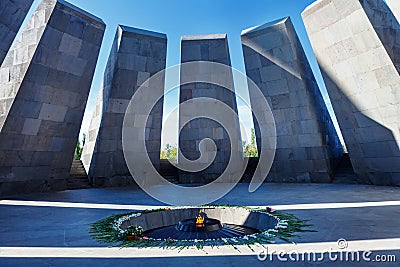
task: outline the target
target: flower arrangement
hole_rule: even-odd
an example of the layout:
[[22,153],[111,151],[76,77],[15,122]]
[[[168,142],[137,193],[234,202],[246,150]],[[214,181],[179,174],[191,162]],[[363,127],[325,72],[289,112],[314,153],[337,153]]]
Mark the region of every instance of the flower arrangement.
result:
[[130,225],[123,233],[123,235],[126,239],[131,240],[138,240],[143,237],[143,229],[141,226],[135,225]]
[[[131,225],[126,230],[122,229],[122,224],[134,217],[138,217],[143,214],[160,211],[171,210],[171,208],[148,210],[140,212],[135,212],[124,214],[118,214],[107,217],[92,224],[90,231],[92,237],[103,243],[113,244],[120,247],[148,247],[177,248],[182,249],[192,247],[196,247],[201,250],[204,246],[218,247],[219,246],[231,246],[238,250],[238,246],[242,245],[246,245],[250,247],[250,245],[274,243],[277,238],[288,242],[293,243],[292,239],[300,232],[313,232],[305,228],[313,225],[308,224],[308,220],[302,220],[291,214],[276,211],[271,208],[261,209],[247,208],[249,207],[228,206],[224,206],[207,206],[202,208],[212,207],[225,208],[233,207],[238,208],[244,208],[253,212],[258,212],[266,214],[277,219],[277,223],[275,227],[262,232],[240,237],[202,240],[183,240],[152,238],[144,236],[143,228],[139,225]],[[177,209],[192,208],[194,207],[181,207]]]

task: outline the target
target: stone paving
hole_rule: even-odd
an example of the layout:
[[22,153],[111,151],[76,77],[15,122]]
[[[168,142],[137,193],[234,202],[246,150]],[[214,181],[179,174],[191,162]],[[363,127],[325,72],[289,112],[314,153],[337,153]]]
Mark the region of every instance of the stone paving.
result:
[[[276,257],[273,261],[260,262],[256,256],[263,248],[254,246],[254,252],[246,247],[241,247],[239,252],[231,248],[206,248],[207,252],[195,250],[184,250],[179,253],[175,250],[147,249],[112,249],[91,239],[88,233],[90,223],[109,215],[126,211],[164,206],[136,187],[129,188],[90,189],[18,196],[0,200],[0,266],[150,266],[205,266],[242,266],[250,264],[257,266],[285,266],[292,264],[279,262]],[[217,202],[219,203],[254,206],[270,206],[296,215],[301,218],[310,219],[316,232],[305,233],[295,240],[299,246],[280,244],[268,246],[269,251],[283,249],[289,251],[295,249],[313,248],[318,250],[331,248],[335,249],[337,240],[345,237],[351,249],[374,250],[373,255],[395,255],[398,263],[400,256],[400,234],[398,227],[400,220],[400,188],[359,185],[307,184],[265,184],[257,191],[251,195],[247,192],[248,184],[239,184],[233,191]],[[324,262],[292,262],[293,266],[311,266],[323,264],[323,266],[397,266],[396,263],[356,262],[329,262],[327,257]]]

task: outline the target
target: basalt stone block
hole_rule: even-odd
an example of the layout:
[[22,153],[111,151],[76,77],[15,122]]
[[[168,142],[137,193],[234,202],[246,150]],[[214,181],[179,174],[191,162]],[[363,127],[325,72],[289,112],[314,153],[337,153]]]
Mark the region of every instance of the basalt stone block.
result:
[[322,72],[331,101],[340,125],[353,167],[361,182],[380,185],[398,185],[398,178],[400,162],[400,153],[399,149],[400,139],[400,48],[400,25],[393,14],[383,0],[353,0],[349,1],[331,0],[321,0],[308,7],[302,14],[303,19]]
[[2,0],[0,3],[0,65],[1,65],[17,34],[34,0],[20,0],[16,1],[10,0]]
[[[195,172],[179,171],[179,182],[189,184],[206,184],[216,179],[224,172],[233,153],[242,153],[239,122],[237,117],[226,116],[223,118],[227,125],[231,126],[232,131],[236,131],[237,139],[230,140],[227,131],[217,122],[213,120],[205,118],[196,118],[183,126],[183,120],[188,117],[194,118],[202,114],[203,105],[189,104],[188,106],[180,107],[179,114],[179,125],[182,129],[179,135],[179,147],[185,157],[191,161],[196,160],[200,157],[199,143],[205,138],[209,138],[213,140],[217,147],[217,154],[212,164],[204,170],[199,172]],[[218,63],[231,66],[227,38],[226,34],[215,34],[213,35],[206,35],[188,36],[182,37],[181,46],[181,63],[200,61],[206,61]],[[204,77],[209,70],[200,68],[195,72],[186,72],[183,66],[181,68],[181,78],[180,97],[180,103],[201,97],[212,98],[224,103],[237,114],[237,106],[235,93],[221,86],[209,83],[193,82],[200,77]],[[221,70],[221,73],[212,73],[218,79],[222,79],[226,86],[233,88],[233,79],[231,71]],[[181,161],[178,154],[178,166]],[[232,141],[234,149],[230,150]]]
[[[341,145],[328,111],[302,47],[290,18],[286,18],[242,31],[242,38],[243,50],[247,75],[254,81],[263,93],[271,108],[275,118],[277,134],[277,148],[275,158],[267,180],[277,182],[329,182],[332,177],[337,158],[341,155],[342,151]],[[260,152],[261,130],[264,125],[260,125],[254,119],[257,144]],[[266,111],[258,110],[259,106],[253,92],[249,91],[252,108],[259,114]]]
[[[26,27],[10,49],[0,69],[0,107],[0,158],[8,158],[8,155],[16,155],[6,161],[0,160],[0,184],[6,184],[0,193],[4,195],[45,190],[60,190],[66,188],[66,180],[69,174],[87,99],[97,61],[105,26],[101,20],[78,8],[64,1],[44,0],[39,6],[32,16]],[[83,32],[95,30],[98,34],[98,38],[94,41],[71,35],[70,28],[78,22]],[[61,20],[65,24],[63,28],[58,27]],[[23,182],[17,186],[11,186],[15,182]]]
[[[89,134],[83,150],[82,160],[90,178],[95,186],[123,186],[134,183],[128,168],[126,164],[122,148],[122,130],[125,111],[136,90],[153,75],[165,69],[166,61],[167,37],[163,34],[119,25],[114,41],[104,76],[104,82],[98,96],[96,106],[89,129]],[[155,106],[150,115],[146,125],[146,144],[147,152],[154,166],[159,170],[160,159],[163,98]],[[147,114],[135,114],[135,120],[145,118]],[[164,93],[164,88],[160,86],[160,95]]]

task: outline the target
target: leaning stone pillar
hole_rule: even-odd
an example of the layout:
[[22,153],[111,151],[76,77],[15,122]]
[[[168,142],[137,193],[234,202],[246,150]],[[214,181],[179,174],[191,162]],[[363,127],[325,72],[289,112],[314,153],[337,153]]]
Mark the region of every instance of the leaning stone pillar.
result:
[[[300,42],[290,19],[286,18],[275,21],[243,31],[242,36],[243,50],[247,75],[254,81],[263,93],[271,107],[275,120],[277,131],[277,148],[275,158],[269,175],[267,179],[274,182],[327,182],[331,181],[336,160],[341,154],[342,150],[340,142],[326,106]],[[260,108],[257,104],[258,100],[250,89],[249,93],[252,107],[258,114],[266,111],[256,111]],[[259,151],[260,149],[260,129],[256,120],[256,137]]]
[[69,176],[71,165],[92,80],[105,28],[105,24],[101,20],[78,8],[63,1],[49,0],[44,0],[39,6],[20,36],[13,44],[6,57],[0,69],[0,191],[2,195],[52,190],[61,190],[66,188],[66,180]]
[[[124,186],[134,183],[125,161],[122,145],[122,130],[125,111],[135,91],[149,78],[160,71],[165,69],[166,59],[167,37],[163,34],[119,25],[114,41],[104,76],[104,81],[98,97],[96,107],[92,119],[83,153],[82,160],[90,178],[95,186]],[[155,167],[159,168],[160,159],[161,135],[163,104],[163,99],[156,105],[149,117],[146,141],[147,152]],[[144,118],[146,114],[137,114],[138,119]],[[163,95],[164,88],[160,87],[160,95]]]
[[319,0],[307,8],[302,14],[312,45],[320,66],[349,154],[354,169],[362,182],[383,185],[400,185],[400,77],[399,73],[400,69],[400,26],[386,4],[381,0]]

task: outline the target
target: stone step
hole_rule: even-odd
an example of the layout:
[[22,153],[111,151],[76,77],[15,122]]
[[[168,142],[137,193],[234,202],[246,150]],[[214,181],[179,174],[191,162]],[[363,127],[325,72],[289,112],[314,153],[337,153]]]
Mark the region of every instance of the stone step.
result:
[[76,189],[83,189],[90,188],[90,185],[89,180],[83,165],[81,161],[79,160],[73,160],[71,168],[69,180],[68,178],[67,183],[67,188],[71,190]]
[[358,182],[358,176],[354,173],[353,169],[349,169],[345,168],[347,169],[340,169],[336,171],[334,176],[333,183],[338,183],[353,184],[357,184]]
[[77,166],[72,165],[71,168],[72,169],[85,169],[84,166],[76,165]]
[[71,167],[71,171],[74,170],[81,170],[85,171],[85,168],[83,167]]
[[70,176],[68,180],[68,181],[83,180],[89,180],[87,176]]
[[358,182],[358,178],[353,169],[350,158],[348,154],[343,154],[336,169],[334,175],[333,183],[336,184],[357,184]]
[[71,167],[71,171],[74,171],[81,170],[85,171],[85,169],[82,165],[82,167],[73,167],[75,166]]
[[73,166],[72,165],[71,170],[75,170],[80,169],[84,170],[86,169],[82,166]]
[[76,178],[83,177],[87,179],[88,179],[88,175],[87,177],[86,173],[77,173],[73,174],[69,174],[71,175],[68,177],[72,178]]
[[74,176],[70,176],[68,180],[78,180],[80,179],[85,180],[83,179],[88,180],[88,177],[84,175],[76,175]]
[[72,165],[73,166],[83,166],[83,164],[81,160],[73,160]]
[[87,176],[87,175],[85,170],[79,170],[81,169],[77,170],[71,170],[70,174],[72,175],[77,174],[81,174]]

